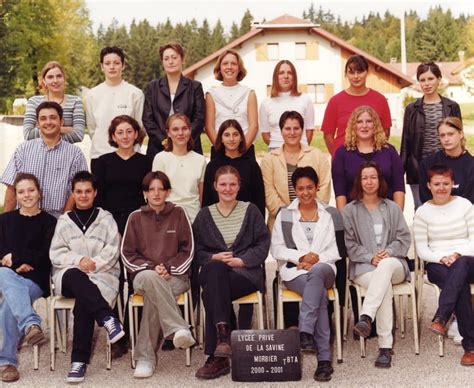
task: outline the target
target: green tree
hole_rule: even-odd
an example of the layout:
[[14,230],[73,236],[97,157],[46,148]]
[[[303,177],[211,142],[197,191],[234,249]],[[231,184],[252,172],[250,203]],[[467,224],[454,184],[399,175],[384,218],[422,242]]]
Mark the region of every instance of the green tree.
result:
[[211,39],[211,52],[213,52],[223,47],[226,43],[226,41],[223,27],[221,22],[220,19],[218,19],[214,28],[212,32]]
[[241,36],[250,31],[254,18],[249,10],[250,9],[247,9],[242,18],[240,25],[239,32],[239,36]]
[[240,36],[240,33],[238,25],[234,22],[233,22],[231,27],[230,38],[229,40],[232,41],[236,39]]

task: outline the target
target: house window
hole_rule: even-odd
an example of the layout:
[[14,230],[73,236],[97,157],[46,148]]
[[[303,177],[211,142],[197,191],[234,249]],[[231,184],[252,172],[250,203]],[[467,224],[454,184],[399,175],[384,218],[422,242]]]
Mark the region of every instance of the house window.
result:
[[295,43],[295,58],[298,60],[302,60],[306,59],[306,42],[298,43],[299,42]]
[[256,59],[257,61],[261,61],[278,60],[279,58],[279,44],[277,43],[258,43],[255,45]]
[[307,87],[307,92],[311,99],[311,100],[314,104],[318,104],[325,103],[326,101],[326,88],[325,84],[308,84]]
[[267,46],[267,56],[268,60],[278,60],[279,58],[279,47],[278,43],[268,43]]

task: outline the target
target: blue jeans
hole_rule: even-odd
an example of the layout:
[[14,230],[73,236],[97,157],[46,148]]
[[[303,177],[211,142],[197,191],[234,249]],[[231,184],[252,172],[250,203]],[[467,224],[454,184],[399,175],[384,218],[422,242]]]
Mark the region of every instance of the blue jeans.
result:
[[41,288],[34,282],[19,275],[9,268],[1,267],[0,270],[0,366],[5,365],[11,365],[18,366],[17,349],[18,343],[21,338],[25,334],[25,330],[33,324],[40,325],[41,321],[39,316],[32,307],[32,303],[43,295]]

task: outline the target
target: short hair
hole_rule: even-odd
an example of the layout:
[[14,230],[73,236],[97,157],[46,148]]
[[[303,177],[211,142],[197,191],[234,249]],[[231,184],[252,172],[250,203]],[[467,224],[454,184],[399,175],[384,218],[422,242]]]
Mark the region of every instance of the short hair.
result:
[[370,115],[374,123],[374,147],[376,151],[380,150],[384,147],[387,147],[387,139],[378,114],[371,106],[364,105],[354,109],[349,119],[345,133],[345,138],[344,145],[347,150],[357,150],[357,136],[356,129],[357,121],[360,115],[366,112]]
[[130,116],[126,115],[120,115],[112,119],[111,123],[108,129],[108,133],[109,137],[108,142],[112,147],[118,148],[118,144],[113,140],[113,136],[115,133],[118,126],[123,123],[127,123],[131,125],[134,130],[138,135],[135,140],[134,144],[141,144],[144,136],[143,132],[139,124],[135,119]]
[[273,98],[278,97],[281,92],[280,86],[278,80],[281,66],[285,64],[289,66],[293,74],[293,83],[290,92],[290,96],[299,96],[302,94],[298,90],[298,85],[297,74],[296,69],[292,62],[288,60],[280,60],[276,65],[273,72],[271,92],[270,96]]
[[235,128],[239,132],[241,139],[238,150],[243,155],[246,151],[245,136],[241,126],[237,120],[233,119],[230,119],[223,121],[219,128],[214,146],[216,152],[221,154],[225,154],[225,148],[222,143],[222,138],[224,133],[226,129],[231,128]]
[[316,186],[319,184],[319,178],[314,168],[310,166],[305,166],[307,167],[300,167],[296,168],[291,177],[292,184],[295,189],[298,180],[302,178],[307,178],[311,180]]
[[65,74],[64,67],[57,61],[48,61],[43,67],[41,71],[41,78],[44,80],[46,76],[49,71],[55,68],[58,68],[61,72],[64,78],[65,78]]
[[21,172],[17,174],[13,183],[13,186],[16,193],[16,187],[18,183],[24,180],[29,180],[33,182],[39,192],[41,193],[41,191],[40,184],[38,179],[35,175],[28,173]]
[[379,183],[379,187],[377,192],[378,198],[386,198],[388,193],[388,186],[384,177],[382,171],[380,167],[376,162],[372,161],[366,161],[361,164],[357,173],[356,178],[354,182],[351,194],[352,199],[359,200],[363,199],[363,194],[362,183],[361,178],[363,170],[369,168],[374,168],[377,173]]
[[[184,121],[189,128],[191,133],[190,137],[187,143],[187,151],[190,151],[194,149],[194,142],[192,136],[192,130],[191,123],[189,119],[186,115],[180,113],[176,113],[170,116],[169,116],[165,124],[167,133],[170,127],[171,126],[173,121],[180,119],[180,120]],[[167,138],[165,139],[166,143],[164,147],[165,151],[170,152],[173,150],[173,144],[171,139],[168,134],[167,134]]]
[[104,57],[109,54],[115,54],[120,57],[122,65],[126,64],[125,63],[125,54],[123,49],[116,46],[107,46],[102,49],[100,53],[100,63],[102,64],[104,60]]
[[98,189],[97,188],[97,181],[94,175],[88,171],[84,170],[80,171],[75,174],[72,180],[71,187],[72,191],[74,191],[76,183],[86,182],[90,182],[94,190]]
[[171,49],[178,53],[180,55],[181,59],[184,59],[185,53],[184,48],[179,43],[175,42],[171,42],[161,46],[159,49],[160,59],[163,60],[164,51],[168,49]]
[[158,180],[162,183],[163,187],[163,189],[167,190],[171,190],[171,185],[170,181],[168,177],[164,172],[160,171],[149,171],[144,177],[142,183],[142,189],[144,192],[148,192],[150,188],[151,184],[153,180]]
[[237,177],[240,186],[241,181],[241,177],[239,171],[234,167],[230,165],[224,165],[217,169],[214,176],[214,183],[218,183],[217,182],[220,176],[228,174],[231,174]]
[[452,180],[454,180],[454,173],[453,169],[452,169],[446,165],[442,164],[435,164],[430,167],[429,168],[427,172],[428,183],[432,181],[430,180],[436,175],[440,175],[448,177]]
[[[438,132],[439,134],[439,130],[442,125],[448,126],[455,129],[459,132],[463,132],[463,124],[461,119],[457,117],[450,116],[443,119],[438,125]],[[465,149],[466,141],[465,137],[464,136],[461,140],[461,146],[463,150]]]
[[363,71],[368,71],[369,67],[369,63],[365,57],[361,55],[356,54],[351,56],[347,59],[347,61],[345,67],[345,72],[346,74],[349,70],[362,72]]
[[442,79],[442,74],[440,69],[438,65],[435,62],[431,61],[427,61],[419,64],[417,68],[416,77],[418,81],[420,77],[424,72],[431,71],[438,79]]
[[285,124],[287,120],[291,119],[293,120],[297,120],[301,128],[304,129],[304,120],[302,116],[299,112],[295,111],[286,111],[280,116],[279,123],[280,130],[283,130]]
[[36,116],[38,119],[41,110],[46,109],[55,109],[60,119],[64,118],[63,117],[63,110],[61,106],[61,105],[56,102],[52,101],[44,101],[38,105],[36,109]]
[[215,78],[216,79],[220,81],[223,81],[223,77],[220,69],[222,61],[227,54],[231,54],[235,56],[237,59],[239,67],[239,72],[237,76],[237,81],[240,81],[244,79],[247,74],[247,71],[245,67],[242,59],[238,52],[232,49],[227,49],[221,54],[219,56],[216,62],[213,70]]

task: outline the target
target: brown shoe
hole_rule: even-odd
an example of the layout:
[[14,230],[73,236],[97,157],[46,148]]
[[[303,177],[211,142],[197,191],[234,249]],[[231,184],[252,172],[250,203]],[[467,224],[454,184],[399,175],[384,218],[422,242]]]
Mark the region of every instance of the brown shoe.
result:
[[430,330],[436,334],[445,337],[447,333],[447,329],[445,324],[441,319],[437,318],[435,318],[433,322],[432,322],[430,326]]
[[12,365],[6,365],[1,374],[2,378],[2,382],[13,382],[18,381],[20,377],[19,372],[16,366]]
[[45,342],[45,337],[43,332],[40,326],[35,324],[34,324],[27,328],[26,331],[25,337],[24,339],[30,346],[39,345]]
[[214,354],[217,357],[231,357],[232,353],[230,337],[230,326],[226,323],[216,323],[217,337],[217,345]]
[[221,357],[209,356],[206,361],[203,367],[199,368],[196,373],[195,376],[200,379],[214,379],[219,377],[230,373],[230,364],[228,358]]
[[465,352],[465,353],[461,359],[461,365],[466,366],[473,366],[474,364],[474,352]]

